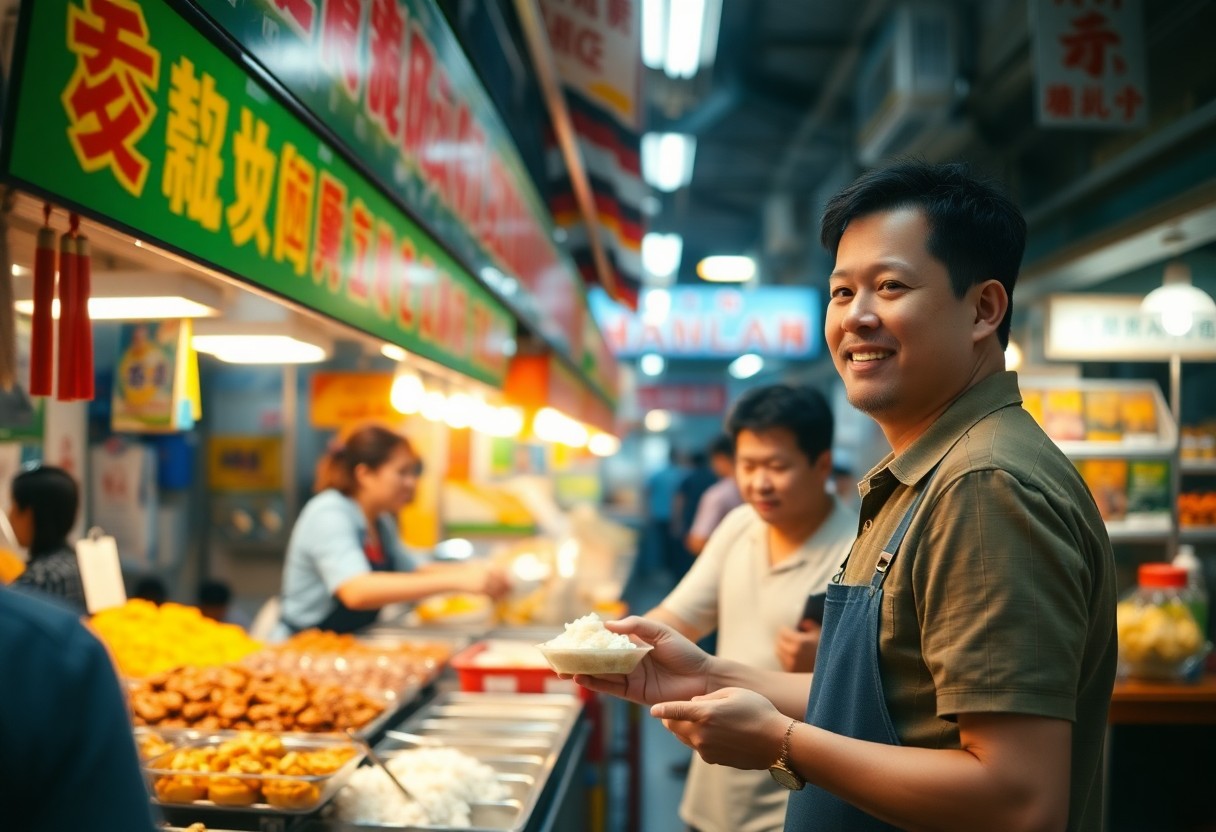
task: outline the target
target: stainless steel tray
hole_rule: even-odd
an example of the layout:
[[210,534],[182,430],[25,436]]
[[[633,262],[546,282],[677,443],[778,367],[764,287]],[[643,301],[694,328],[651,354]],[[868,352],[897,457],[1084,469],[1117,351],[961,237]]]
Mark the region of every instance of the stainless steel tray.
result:
[[[503,801],[471,803],[471,832],[521,832],[526,827],[583,707],[575,694],[519,694],[448,692],[442,693],[403,722],[398,729],[388,731],[375,750],[386,759],[408,749],[432,746],[451,747],[491,767],[510,795]],[[426,825],[394,828],[415,830],[438,830],[450,827]],[[346,822],[334,828],[393,828],[381,825],[364,827]]]

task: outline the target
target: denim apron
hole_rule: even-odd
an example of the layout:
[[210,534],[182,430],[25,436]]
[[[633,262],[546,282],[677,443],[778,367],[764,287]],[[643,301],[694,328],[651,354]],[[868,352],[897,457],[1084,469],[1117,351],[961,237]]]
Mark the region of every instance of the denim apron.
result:
[[[846,737],[892,745],[900,744],[887,708],[880,673],[878,650],[883,593],[882,585],[899,551],[910,524],[936,468],[935,465],[880,556],[870,583],[852,586],[840,585],[847,559],[827,589],[823,624],[805,722]],[[809,782],[802,790],[791,792],[784,827],[787,832],[893,832],[896,828]]]

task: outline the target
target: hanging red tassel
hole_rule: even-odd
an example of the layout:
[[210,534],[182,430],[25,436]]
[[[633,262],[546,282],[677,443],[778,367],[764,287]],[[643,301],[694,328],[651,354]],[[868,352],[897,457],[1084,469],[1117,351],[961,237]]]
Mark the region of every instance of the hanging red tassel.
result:
[[76,240],[77,250],[76,276],[77,280],[77,310],[75,316],[77,331],[75,342],[79,355],[76,367],[76,379],[73,392],[75,399],[92,400],[94,395],[93,337],[88,305],[91,293],[91,261],[89,240],[83,235],[79,235]]
[[53,395],[54,355],[54,334],[53,307],[55,292],[56,243],[54,230],[49,223],[52,208],[49,203],[44,205],[44,226],[38,231],[33,270],[33,301],[30,360],[30,395],[43,397]]
[[77,259],[75,238],[79,225],[79,217],[72,213],[70,230],[60,238],[59,306],[60,310],[59,325],[57,398],[62,401],[73,400],[76,363],[78,359],[75,339],[78,332],[75,316],[78,308],[77,295]]

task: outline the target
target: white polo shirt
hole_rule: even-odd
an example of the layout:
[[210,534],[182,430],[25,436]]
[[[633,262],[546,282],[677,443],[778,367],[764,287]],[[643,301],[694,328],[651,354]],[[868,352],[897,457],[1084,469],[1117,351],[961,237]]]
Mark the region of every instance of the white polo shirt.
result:
[[[752,507],[744,504],[730,512],[710,537],[705,548],[683,579],[660,606],[696,628],[718,632],[717,655],[764,669],[781,670],[775,651],[779,628],[797,626],[808,595],[825,591],[832,576],[837,572],[857,534],[858,513],[834,500],[833,511],[807,541],[792,555],[776,566],[769,565],[767,527]],[[774,782],[767,771],[745,771],[707,764],[694,755],[680,811],[681,819],[703,832],[774,832],[783,828],[788,791]]]

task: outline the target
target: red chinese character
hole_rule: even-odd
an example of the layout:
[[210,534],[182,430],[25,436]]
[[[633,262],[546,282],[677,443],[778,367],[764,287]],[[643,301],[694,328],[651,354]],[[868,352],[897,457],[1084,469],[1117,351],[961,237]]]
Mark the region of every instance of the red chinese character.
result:
[[370,59],[367,96],[368,108],[373,120],[381,124],[392,138],[399,138],[401,125],[400,114],[403,64],[402,57],[404,46],[404,19],[396,0],[373,0],[371,14]]
[[573,6],[591,17],[598,17],[598,0],[574,0]]
[[318,283],[328,282],[330,289],[335,292],[340,288],[342,280],[342,260],[346,214],[347,188],[327,172],[322,172],[320,179],[320,192],[318,197],[313,264],[313,279]]
[[609,26],[618,29],[627,35],[632,35],[633,15],[632,0],[608,0],[607,15]]
[[84,169],[91,172],[109,166],[125,189],[138,197],[146,179],[150,162],[136,149],[136,144],[150,127],[156,108],[149,95],[159,84],[160,53],[148,42],[149,33],[140,8],[125,0],[88,0],[84,9],[69,5],[68,26],[68,47],[77,57],[77,65],[64,95],[64,105],[71,122],[68,132],[71,143]]
[[357,96],[360,84],[359,46],[364,0],[326,0],[323,13],[321,41],[321,60],[328,68],[339,75],[351,97]]
[[1047,85],[1045,92],[1044,110],[1051,115],[1062,118],[1069,118],[1073,116],[1075,110],[1074,91],[1071,86],[1061,83]]
[[1106,105],[1104,88],[1098,86],[1088,86],[1082,89],[1082,95],[1080,105],[1081,116],[1096,116],[1102,119],[1109,118],[1110,112]]
[[1115,95],[1114,102],[1119,108],[1123,110],[1125,121],[1130,122],[1135,119],[1136,113],[1140,106],[1144,101],[1144,97],[1137,88],[1129,84],[1124,87]]
[[548,28],[551,46],[554,52],[559,54],[571,52],[574,32],[573,21],[564,14],[557,13],[551,17]]
[[[1109,29],[1107,17],[1096,10],[1071,21],[1074,33],[1060,35],[1060,41],[1065,48],[1063,63],[1065,67],[1080,69],[1092,77],[1101,77],[1106,71],[1106,49],[1117,47],[1121,42],[1121,37],[1115,32]],[[1112,63],[1117,74],[1122,74],[1126,69],[1125,61],[1118,55],[1112,55]]]
[[311,37],[316,14],[315,0],[274,0],[276,8],[285,14],[288,20],[303,33]]
[[373,236],[375,220],[363,200],[356,197],[351,207],[351,224],[352,254],[350,265],[350,274],[348,282],[348,294],[356,303],[367,304],[370,292],[368,279],[373,268],[370,263],[373,253]]

